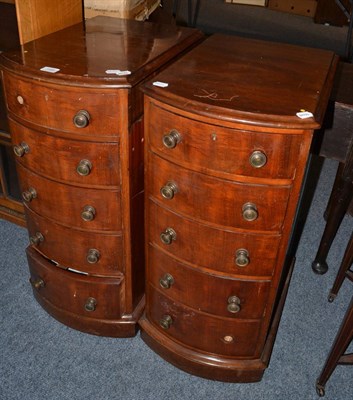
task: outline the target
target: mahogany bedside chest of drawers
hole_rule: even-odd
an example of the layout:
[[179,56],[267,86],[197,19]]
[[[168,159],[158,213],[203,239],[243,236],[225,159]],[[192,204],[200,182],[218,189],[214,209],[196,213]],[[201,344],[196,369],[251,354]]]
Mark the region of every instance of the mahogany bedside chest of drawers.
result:
[[[142,337],[149,346],[167,360],[187,372],[210,379],[234,382],[250,382],[260,380],[268,364],[294,263],[291,239],[313,133],[322,123],[338,59],[330,52],[281,44],[220,35],[213,35],[143,86],[145,97],[145,156],[146,262],[147,266],[146,311],[140,321]],[[165,87],[155,86],[157,80]]]
[[104,17],[98,17],[23,45],[20,49],[1,54],[0,63],[14,152],[17,156],[17,167],[30,239],[30,245],[27,250],[31,281],[36,299],[51,315],[68,326],[93,334],[116,337],[128,337],[136,334],[138,320],[144,308],[143,149],[143,95],[139,88],[140,84],[202,39],[202,35],[198,30]]

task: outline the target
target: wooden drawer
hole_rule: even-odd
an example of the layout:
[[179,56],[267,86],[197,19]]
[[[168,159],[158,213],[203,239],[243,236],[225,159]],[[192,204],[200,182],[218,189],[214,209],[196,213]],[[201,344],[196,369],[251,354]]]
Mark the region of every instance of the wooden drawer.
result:
[[[164,110],[153,103],[148,102],[150,120],[147,125],[149,143],[151,150],[172,161],[187,166],[207,171],[215,171],[227,174],[234,174],[265,178],[287,179],[295,176],[298,154],[300,150],[301,136],[293,134],[289,135],[235,130],[207,124],[180,116]],[[180,142],[173,148],[168,148],[163,143],[163,137],[170,138],[170,132],[176,131],[180,134]],[[266,158],[266,164],[261,168],[252,166],[250,159],[259,155],[254,152],[262,152]]]
[[259,281],[253,280],[237,279],[214,274],[200,272],[181,263],[151,246],[149,248],[149,258],[148,279],[149,283],[160,290],[165,292],[165,295],[177,302],[198,310],[221,317],[241,319],[259,319],[263,317],[266,307],[271,284],[271,280],[265,280]]
[[[29,233],[29,237],[36,241],[34,245],[40,252],[48,258],[64,266],[72,268],[89,274],[103,276],[109,276],[120,275],[123,270],[122,253],[122,238],[121,234],[110,234],[98,233],[73,229],[55,223],[48,219],[41,217],[26,207],[27,226]],[[99,254],[95,252],[92,250],[97,250]]]
[[[72,227],[89,230],[112,231],[121,231],[121,216],[120,191],[116,190],[102,190],[78,187],[62,184],[42,177],[29,171],[19,164],[17,164],[17,168],[21,185],[22,191],[27,193],[34,188],[36,196],[33,200],[25,202],[28,207],[38,214],[51,219],[61,224]],[[81,214],[87,206],[93,207],[95,211],[95,215],[93,219],[89,221],[83,220]]]
[[93,319],[98,319],[113,320],[119,318],[121,314],[120,309],[120,300],[122,288],[122,283],[121,279],[90,277],[61,269],[52,265],[32,249],[27,249],[27,258],[29,263],[30,277],[34,292],[39,301],[52,309],[56,308],[70,313],[71,317],[89,317]]
[[[181,214],[187,215],[195,219],[229,227],[252,230],[272,231],[277,232],[281,231],[290,192],[290,186],[271,186],[239,183],[232,181],[223,180],[182,168],[155,155],[150,152],[146,187],[150,195],[166,206]],[[250,203],[254,204],[257,209],[258,217],[252,221],[245,220],[242,215],[244,206]],[[176,192],[172,199],[165,199],[160,192],[170,181],[177,186]]]
[[[120,183],[119,164],[119,143],[111,143],[89,142],[64,139],[42,133],[38,131],[29,129],[11,120],[10,119],[11,137],[17,151],[21,151],[17,160],[26,167],[35,172],[53,179],[81,185],[100,186],[107,186],[109,185],[117,187]],[[85,171],[84,169],[85,165],[90,164],[88,167],[88,175],[84,175]],[[23,150],[27,151],[22,156]]]
[[[212,270],[234,275],[240,275],[270,277],[276,264],[279,244],[281,239],[280,235],[263,235],[248,233],[237,233],[227,230],[218,229],[181,216],[164,208],[149,200],[148,204],[149,212],[148,236],[151,243],[176,257],[194,265]],[[168,228],[172,228],[176,233],[176,239],[167,244],[162,241],[160,235]]]
[[[233,319],[215,317],[181,305],[169,299],[149,286],[147,302],[148,306],[147,311],[147,316],[151,322],[167,335],[181,342],[186,345],[203,351],[232,356],[247,357],[255,356],[258,338],[261,324],[260,320],[249,320],[245,321]],[[160,321],[169,315],[173,320],[168,330],[161,327]]]
[[[4,76],[4,87],[9,111],[24,120],[39,125],[43,127],[72,132],[83,135],[117,136],[119,132],[119,97],[116,91],[110,90],[73,87],[44,84],[34,80],[30,81],[5,73]],[[81,110],[85,110],[89,113],[90,119],[88,125],[83,128],[76,127],[73,121],[74,117]]]

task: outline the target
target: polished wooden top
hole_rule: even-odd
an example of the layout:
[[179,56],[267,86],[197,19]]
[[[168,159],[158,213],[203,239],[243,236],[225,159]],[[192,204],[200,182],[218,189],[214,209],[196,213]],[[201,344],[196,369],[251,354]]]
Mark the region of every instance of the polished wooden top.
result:
[[[84,23],[80,23],[28,43],[17,49],[0,55],[0,66],[5,69],[15,70],[21,74],[40,79],[58,81],[64,79],[66,84],[73,84],[82,83],[86,85],[102,85],[106,84],[110,86],[132,86],[170,60],[182,51],[204,37],[200,31],[168,24],[161,24],[99,16],[88,20]],[[130,71],[130,75],[119,76],[115,74],[108,74],[106,70]],[[61,69],[56,73],[43,72],[39,70],[45,66]]]
[[[248,124],[286,128],[318,128],[322,121],[331,89],[338,58],[332,52],[290,45],[216,34],[206,40],[145,85],[143,90],[149,95],[171,105],[207,116]],[[312,113],[313,118],[301,119],[295,114],[303,109]],[[164,88],[153,86],[153,81],[160,81],[169,84]]]

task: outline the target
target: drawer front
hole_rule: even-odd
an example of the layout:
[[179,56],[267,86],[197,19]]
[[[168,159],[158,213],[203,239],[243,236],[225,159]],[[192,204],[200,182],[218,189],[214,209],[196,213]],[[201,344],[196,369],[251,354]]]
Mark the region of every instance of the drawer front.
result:
[[170,298],[187,306],[201,311],[221,317],[241,319],[259,319],[263,317],[266,307],[270,289],[271,281],[258,281],[232,278],[218,275],[200,272],[181,263],[169,256],[157,250],[150,246],[149,250],[148,271],[148,280],[150,284],[162,291]]
[[113,320],[121,317],[120,304],[120,300],[122,288],[122,280],[109,278],[109,279],[90,277],[64,270],[54,266],[31,249],[27,249],[27,258],[29,263],[30,273],[30,280],[36,295],[41,297],[44,301],[59,309],[82,316],[102,319]]
[[[181,342],[186,345],[209,353],[211,348],[213,353],[223,355],[245,357],[255,356],[261,323],[259,320],[251,320],[245,321],[233,319],[215,317],[207,314],[198,312],[191,308],[185,307],[169,299],[150,287],[149,287],[147,303],[147,315],[148,319],[167,335]],[[172,321],[169,327],[168,326],[168,315]],[[162,323],[164,328],[160,327]]]
[[87,142],[82,141],[63,139],[41,133],[37,131],[28,129],[10,119],[10,125],[12,141],[14,145],[14,149],[18,155],[17,160],[22,164],[32,170],[53,179],[81,185],[104,186],[111,185],[116,187],[120,184],[119,163],[119,143],[111,143]]
[[38,214],[56,221],[61,224],[82,229],[108,231],[121,231],[121,218],[120,191],[112,191],[83,188],[62,184],[42,177],[29,171],[17,163],[17,168],[22,191],[22,195],[30,199],[34,197],[32,200],[24,202],[28,207]]
[[[253,276],[272,276],[274,268],[276,264],[279,245],[281,239],[281,235],[260,235],[248,233],[237,233],[208,226],[186,218],[157,205],[150,199],[148,205],[149,211],[148,236],[151,243],[176,257],[194,265],[229,274]],[[176,234],[176,238],[168,242],[162,241],[161,236],[171,227]]]
[[48,258],[64,266],[72,268],[82,272],[94,275],[107,276],[121,275],[124,269],[123,266],[122,236],[119,234],[107,234],[78,230],[57,224],[50,220],[39,216],[26,207],[27,226],[31,243],[44,255]]
[[[27,81],[10,74],[5,74],[4,79],[4,85],[9,111],[24,120],[45,127],[59,130],[72,132],[83,135],[88,135],[117,136],[119,129],[118,122],[119,124],[119,97],[116,91],[102,89],[96,90],[88,88],[51,86],[43,84],[37,81]],[[74,123],[74,119],[82,109],[89,113],[89,120],[87,126],[78,128]],[[81,112],[81,122],[87,121],[87,116],[82,116]]]
[[149,144],[153,151],[168,159],[177,163],[184,163],[196,168],[216,171],[228,174],[236,174],[256,177],[284,179],[293,178],[295,174],[298,154],[300,149],[301,135],[290,135],[266,133],[260,133],[224,128],[185,118],[162,109],[152,103],[148,103],[150,107],[148,129]]
[[[149,166],[146,187],[150,195],[167,207],[196,219],[224,226],[253,230],[258,230],[278,232],[281,230],[287,207],[290,190],[288,186],[279,186],[253,185],[223,180],[189,170],[166,161],[150,152]],[[257,214],[256,218],[250,221],[242,217],[246,210],[247,215]],[[169,200],[162,196],[161,191],[173,193],[173,197]],[[252,210],[250,214],[247,211],[250,206]],[[175,189],[169,190],[174,185]]]

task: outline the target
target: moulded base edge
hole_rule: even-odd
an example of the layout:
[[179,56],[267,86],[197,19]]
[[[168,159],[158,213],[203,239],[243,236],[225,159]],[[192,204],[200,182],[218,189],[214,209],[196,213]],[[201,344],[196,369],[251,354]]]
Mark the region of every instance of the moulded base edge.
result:
[[235,359],[228,357],[223,357],[219,355],[205,354],[184,346],[170,339],[161,333],[144,316],[140,319],[141,337],[147,345],[164,359],[184,371],[197,376],[208,379],[226,382],[238,382],[247,383],[260,381],[267,366],[261,359],[243,360]]

